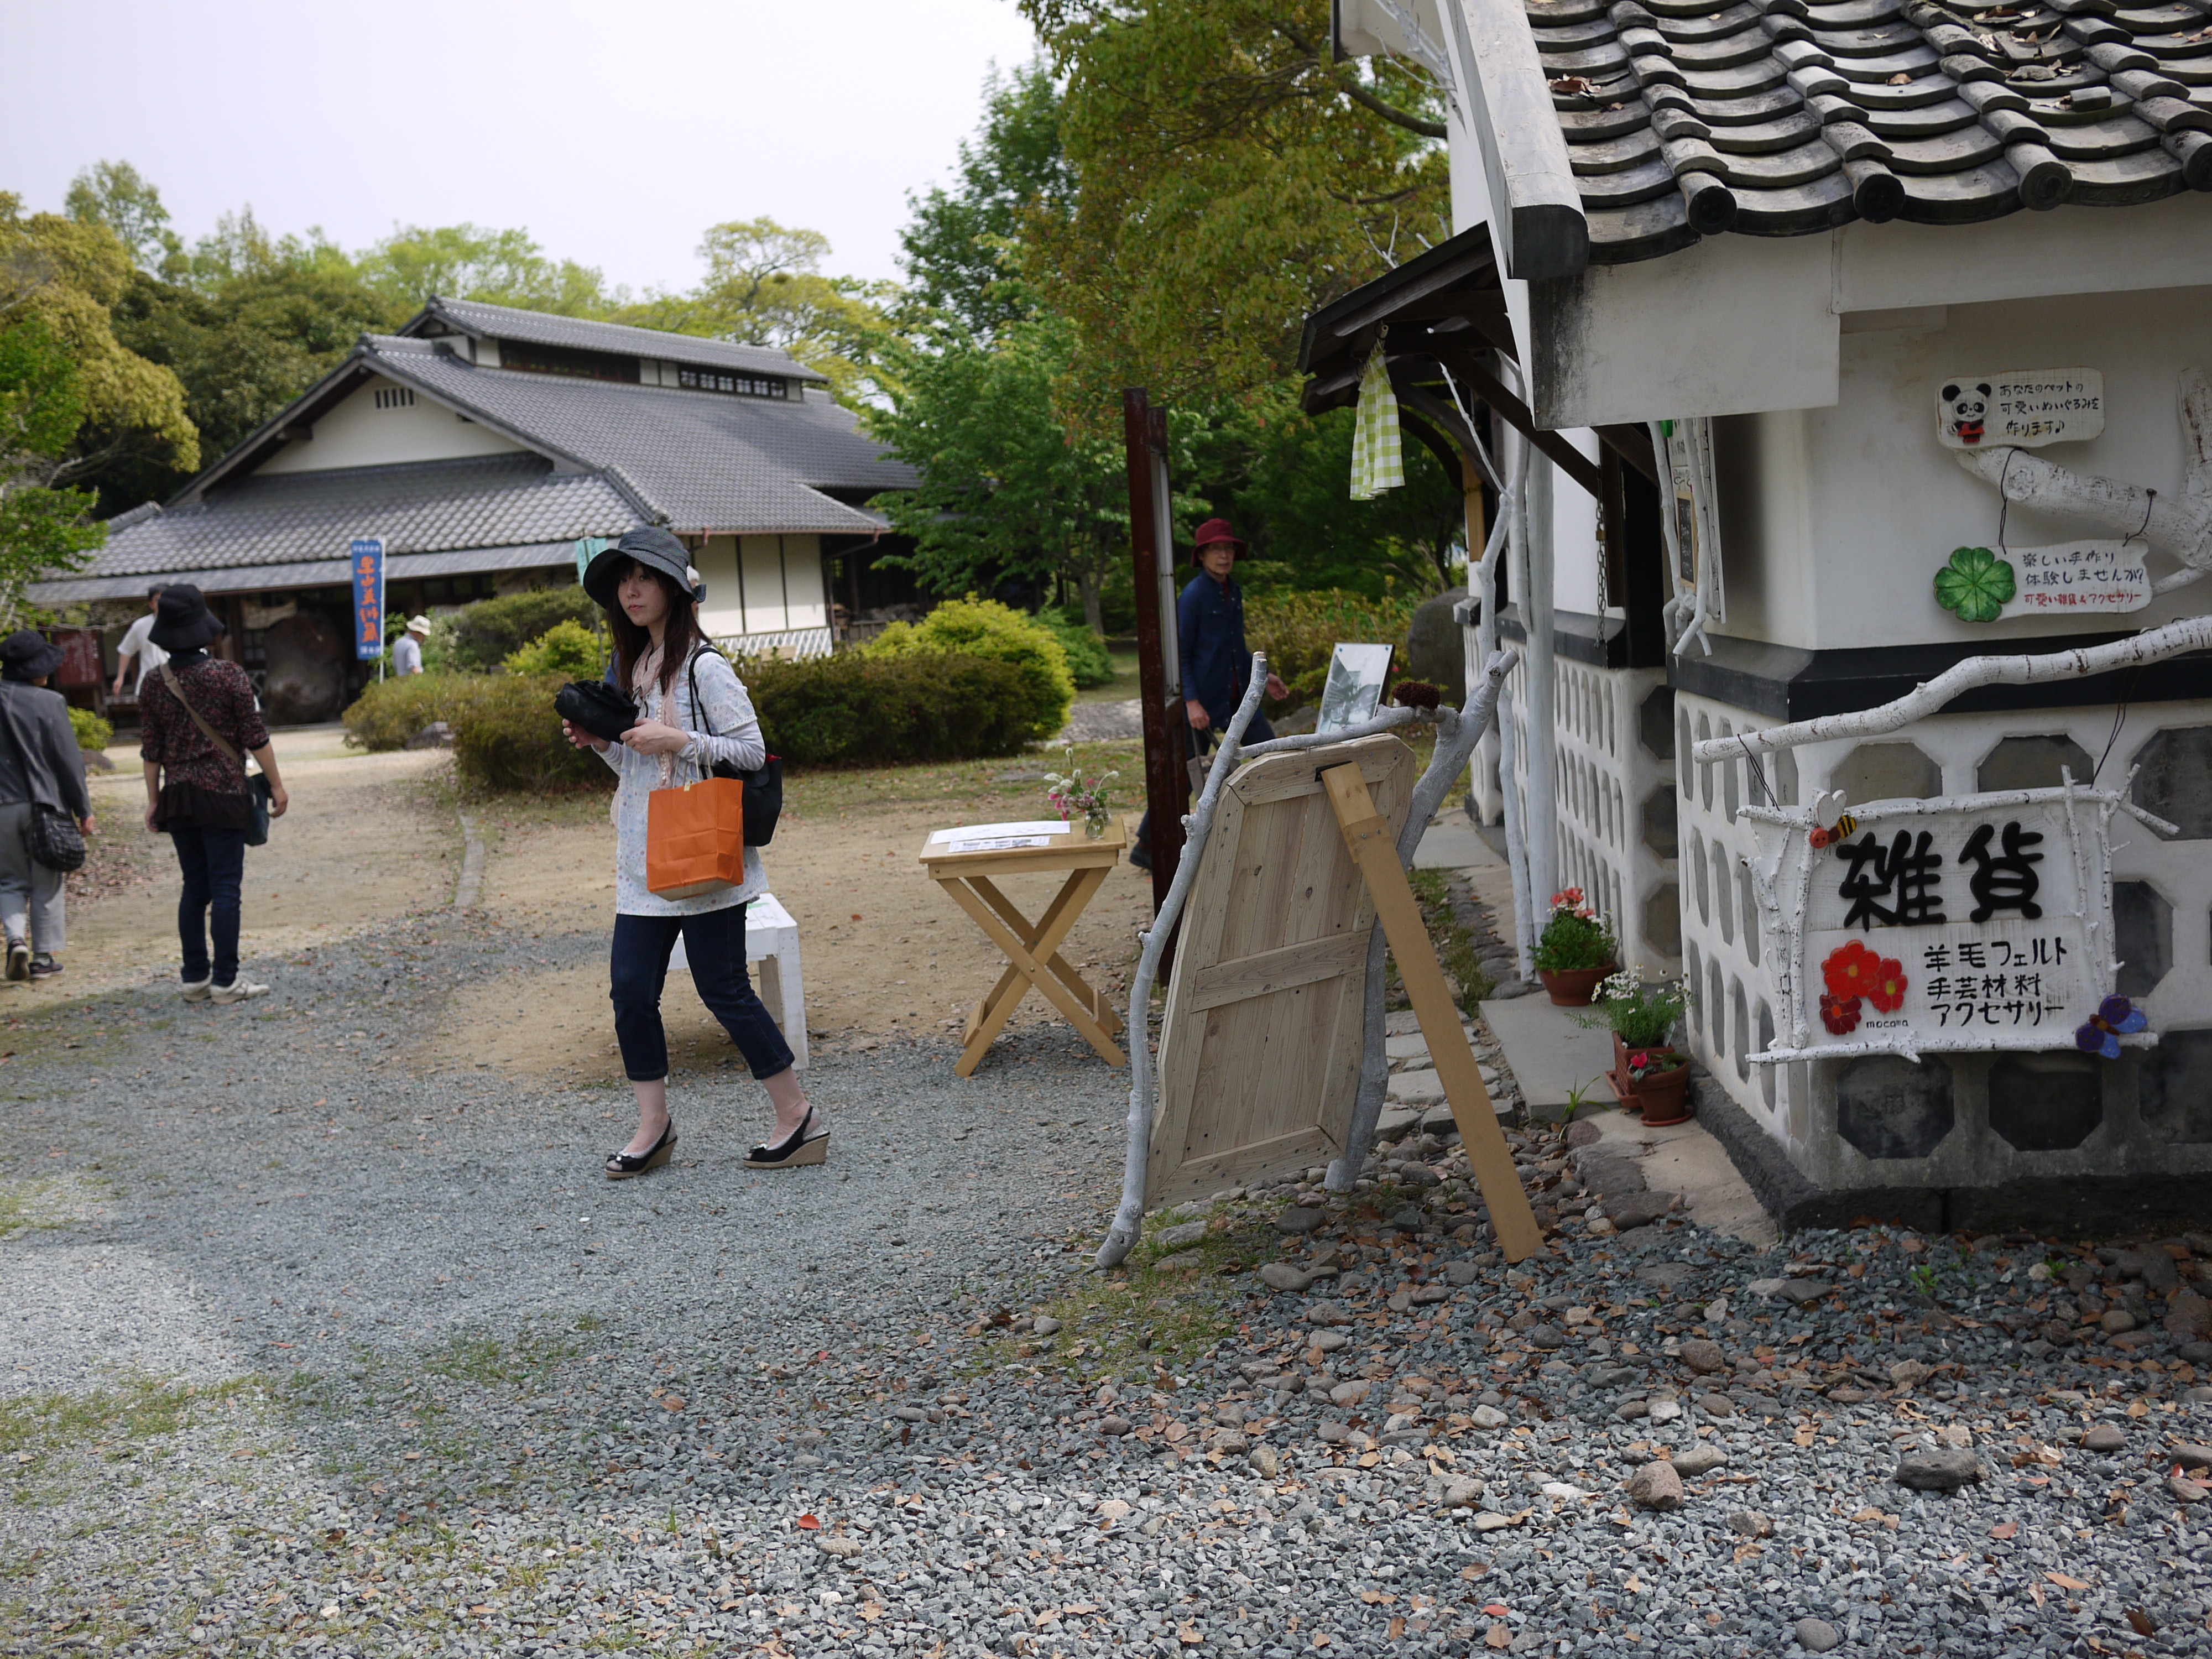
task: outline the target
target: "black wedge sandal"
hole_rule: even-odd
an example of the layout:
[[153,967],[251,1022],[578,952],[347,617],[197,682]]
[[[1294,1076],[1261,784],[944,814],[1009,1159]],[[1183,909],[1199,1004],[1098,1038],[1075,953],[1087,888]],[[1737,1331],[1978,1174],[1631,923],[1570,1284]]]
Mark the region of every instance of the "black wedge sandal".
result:
[[659,1139],[645,1154],[634,1156],[619,1152],[609,1155],[605,1166],[605,1175],[609,1180],[623,1180],[635,1177],[665,1164],[669,1161],[678,1140],[672,1117]]
[[819,1165],[825,1162],[830,1131],[826,1128],[815,1129],[815,1114],[811,1107],[798,1129],[780,1144],[755,1146],[744,1160],[747,1169],[785,1169]]

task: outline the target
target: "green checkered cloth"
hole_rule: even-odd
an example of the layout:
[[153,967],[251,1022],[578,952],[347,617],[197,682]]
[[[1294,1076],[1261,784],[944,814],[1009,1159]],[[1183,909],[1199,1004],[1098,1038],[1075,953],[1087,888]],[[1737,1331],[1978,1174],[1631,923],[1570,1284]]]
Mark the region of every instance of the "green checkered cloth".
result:
[[1384,490],[1402,487],[1404,481],[1397,403],[1386,366],[1382,347],[1378,341],[1362,378],[1357,410],[1351,469],[1351,499],[1370,501]]

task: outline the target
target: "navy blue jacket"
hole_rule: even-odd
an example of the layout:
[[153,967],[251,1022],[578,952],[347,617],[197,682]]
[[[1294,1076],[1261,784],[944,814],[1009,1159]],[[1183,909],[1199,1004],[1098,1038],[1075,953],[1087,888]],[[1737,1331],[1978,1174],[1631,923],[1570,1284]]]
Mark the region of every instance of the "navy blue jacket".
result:
[[1242,589],[1232,578],[1219,583],[1202,570],[1182,588],[1177,607],[1182,693],[1185,700],[1199,702],[1217,729],[1226,727],[1249,679],[1253,653],[1246,647]]

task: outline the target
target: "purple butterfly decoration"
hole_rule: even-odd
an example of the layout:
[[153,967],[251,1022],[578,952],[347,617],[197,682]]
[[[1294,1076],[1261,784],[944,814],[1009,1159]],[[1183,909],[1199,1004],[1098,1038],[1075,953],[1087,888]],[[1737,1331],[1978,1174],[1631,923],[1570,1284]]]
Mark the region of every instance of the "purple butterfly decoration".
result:
[[2075,1030],[2077,1048],[2116,1060],[2120,1054],[2119,1036],[2144,1030],[2148,1024],[2145,1015],[2134,1008],[2130,998],[2115,994],[2104,1000],[2095,1015]]

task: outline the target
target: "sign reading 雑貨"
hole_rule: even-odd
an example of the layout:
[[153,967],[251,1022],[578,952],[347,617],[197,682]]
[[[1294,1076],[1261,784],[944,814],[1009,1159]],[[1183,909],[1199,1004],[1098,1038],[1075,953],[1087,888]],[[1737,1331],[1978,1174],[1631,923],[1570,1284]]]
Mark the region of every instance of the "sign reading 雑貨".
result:
[[2083,441],[2097,436],[2104,428],[2102,373],[2095,368],[2078,368],[1954,376],[1940,383],[1937,392],[1940,441],[1947,447],[1957,448],[2034,447],[2055,442]]
[[1825,828],[1814,812],[1753,810],[1765,854],[1752,865],[1766,944],[1773,952],[1783,1004],[1767,1061],[1880,1052],[2065,1048],[2115,988],[2108,823],[2121,810],[2163,829],[2116,793],[2059,788],[1872,805],[1835,815]]
[[366,538],[351,541],[349,556],[356,629],[356,659],[364,661],[380,659],[385,649],[384,629],[384,568],[385,543],[381,538]]

